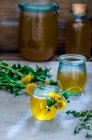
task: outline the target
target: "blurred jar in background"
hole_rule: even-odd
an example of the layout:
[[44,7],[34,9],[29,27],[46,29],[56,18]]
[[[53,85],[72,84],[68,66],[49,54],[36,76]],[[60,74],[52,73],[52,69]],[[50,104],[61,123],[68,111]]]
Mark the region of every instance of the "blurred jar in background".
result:
[[24,58],[28,60],[39,61],[49,60],[54,54],[56,50],[57,46],[57,10],[58,6],[57,3],[55,3],[51,1],[41,1],[34,0],[36,1],[31,1],[27,3],[19,3],[20,13],[19,30],[19,48],[21,53]]
[[83,55],[88,58],[90,57],[91,39],[91,26],[89,22],[86,17],[86,15],[87,5],[82,3],[80,5],[80,3],[78,4],[73,4],[72,7],[72,19],[67,22],[66,29],[66,45],[65,49],[66,53],[73,54],[71,53],[79,54]]

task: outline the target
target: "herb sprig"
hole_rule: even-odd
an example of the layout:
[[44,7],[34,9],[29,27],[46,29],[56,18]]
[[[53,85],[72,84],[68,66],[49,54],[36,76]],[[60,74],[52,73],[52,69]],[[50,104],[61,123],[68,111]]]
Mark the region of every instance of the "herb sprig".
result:
[[70,110],[65,113],[68,115],[73,115],[75,117],[79,118],[79,122],[75,128],[74,132],[75,134],[79,133],[82,129],[86,129],[87,130],[86,135],[86,137],[89,137],[87,138],[92,137],[92,110],[88,111],[80,111],[82,112],[72,111]]
[[45,68],[43,69],[40,67],[36,65],[36,68],[34,69],[31,67],[27,65],[22,66],[21,64],[15,64],[11,66],[9,64],[2,61],[0,61],[0,90],[3,90],[8,91],[16,95],[16,96],[20,94],[18,93],[23,89],[25,89],[25,84],[21,82],[21,78],[27,76],[25,75],[31,74],[32,76],[32,80],[30,81],[38,84],[45,84],[47,80],[48,81],[50,82],[48,83],[53,85],[57,84],[55,80],[54,82],[52,79],[52,77],[50,73],[50,69]]

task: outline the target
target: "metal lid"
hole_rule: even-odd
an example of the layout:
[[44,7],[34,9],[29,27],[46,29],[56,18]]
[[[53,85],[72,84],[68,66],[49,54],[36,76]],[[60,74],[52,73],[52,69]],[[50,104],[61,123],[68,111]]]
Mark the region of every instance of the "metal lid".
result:
[[31,11],[29,12],[34,11],[38,11],[36,12],[40,11],[44,11],[42,12],[49,11],[56,11],[58,8],[58,4],[56,3],[40,2],[32,2],[30,3],[20,3],[18,4],[19,8],[23,11]]

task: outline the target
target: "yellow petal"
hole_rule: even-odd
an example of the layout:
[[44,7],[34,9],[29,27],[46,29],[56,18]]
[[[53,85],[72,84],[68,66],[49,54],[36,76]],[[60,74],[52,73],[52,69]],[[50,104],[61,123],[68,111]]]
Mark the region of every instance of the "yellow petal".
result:
[[32,77],[32,76],[33,75],[29,74],[27,75],[23,78],[20,80],[24,83],[27,83],[31,81]]
[[53,92],[50,92],[49,95],[51,97],[55,97],[53,96],[57,93]]
[[34,83],[30,83],[32,84],[27,84],[26,89],[27,94],[30,95],[32,94],[33,88],[35,88],[37,85]]
[[58,94],[54,92],[50,92],[49,95],[51,97],[55,100],[59,99],[60,98],[62,97]]
[[57,109],[64,110],[66,106],[66,102],[64,100],[60,100],[55,104],[57,105],[55,105]]

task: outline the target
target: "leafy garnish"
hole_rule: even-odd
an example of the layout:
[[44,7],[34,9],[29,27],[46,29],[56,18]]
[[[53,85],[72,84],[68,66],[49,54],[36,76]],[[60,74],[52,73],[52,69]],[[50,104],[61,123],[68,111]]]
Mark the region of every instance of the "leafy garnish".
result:
[[79,122],[75,128],[74,132],[75,134],[79,133],[82,129],[86,129],[87,130],[86,135],[86,137],[92,137],[92,110],[86,111],[76,112],[78,111],[72,111],[70,110],[66,112],[67,115],[71,115],[70,114],[74,116],[75,117],[79,118]]
[[53,81],[50,74],[50,69],[45,68],[43,69],[40,67],[36,65],[36,68],[34,69],[31,67],[30,67],[27,65],[22,66],[21,64],[15,64],[11,66],[9,64],[2,61],[0,61],[0,90],[3,90],[8,91],[16,95],[19,95],[19,92],[23,89],[25,89],[25,84],[21,82],[21,78],[26,76],[26,75],[30,74],[32,75],[32,79],[31,82],[38,84],[45,84],[47,80],[48,82],[49,80],[49,84],[57,84],[56,81]]

